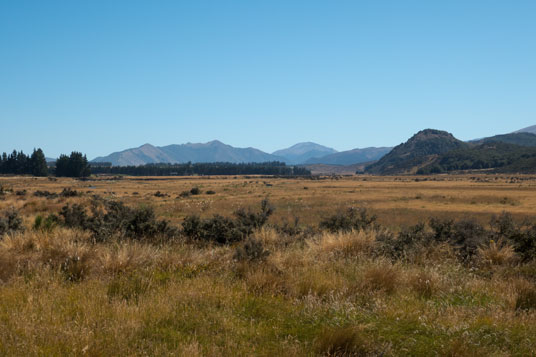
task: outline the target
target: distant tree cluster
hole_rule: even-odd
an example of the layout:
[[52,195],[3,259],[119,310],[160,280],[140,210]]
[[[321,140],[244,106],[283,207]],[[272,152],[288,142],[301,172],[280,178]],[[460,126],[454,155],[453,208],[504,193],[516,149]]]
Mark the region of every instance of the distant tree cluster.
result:
[[0,174],[28,175],[41,176],[48,176],[48,169],[44,153],[41,149],[34,149],[33,153],[29,155],[24,154],[23,151],[17,152],[15,149],[11,154],[7,155],[4,151],[0,160]]
[[85,177],[89,176],[91,172],[89,164],[86,156],[79,152],[74,151],[68,156],[63,154],[57,159],[56,164],[55,172],[56,176],[61,177]]
[[198,175],[270,175],[293,176],[304,176],[311,175],[310,171],[303,167],[289,166],[282,162],[276,162],[252,163],[227,163],[223,162],[215,163],[196,163],[174,164],[149,164],[138,166],[118,166],[104,165],[100,163],[91,164],[91,171],[96,174],[119,174],[137,176],[170,176],[177,175],[181,176]]

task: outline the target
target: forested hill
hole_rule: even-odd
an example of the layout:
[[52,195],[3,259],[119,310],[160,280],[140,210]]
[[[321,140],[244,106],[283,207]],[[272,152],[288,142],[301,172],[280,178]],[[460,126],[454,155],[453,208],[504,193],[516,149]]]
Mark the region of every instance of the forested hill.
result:
[[421,167],[433,161],[438,155],[455,149],[468,147],[469,145],[457,139],[451,134],[445,131],[431,129],[427,129],[418,132],[406,142],[397,146],[378,161],[365,169],[366,173],[375,174],[391,174],[414,173]]
[[476,170],[489,169],[495,172],[524,173],[532,173],[536,172],[536,147],[532,147],[516,145],[500,142],[486,142],[475,147],[462,148],[450,151],[439,156],[431,163],[421,168],[416,172],[419,174],[427,174],[469,170]]

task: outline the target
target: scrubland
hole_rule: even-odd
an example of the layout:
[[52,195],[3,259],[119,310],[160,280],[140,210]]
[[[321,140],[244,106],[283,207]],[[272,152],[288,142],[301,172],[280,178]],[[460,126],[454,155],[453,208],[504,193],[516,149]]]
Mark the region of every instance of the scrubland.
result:
[[521,356],[536,355],[536,176],[479,176],[387,177],[360,176],[343,178],[301,179],[251,177],[195,178],[103,178],[85,181],[68,179],[0,178],[0,355],[82,355],[95,356],[126,355],[217,355],[442,356]]

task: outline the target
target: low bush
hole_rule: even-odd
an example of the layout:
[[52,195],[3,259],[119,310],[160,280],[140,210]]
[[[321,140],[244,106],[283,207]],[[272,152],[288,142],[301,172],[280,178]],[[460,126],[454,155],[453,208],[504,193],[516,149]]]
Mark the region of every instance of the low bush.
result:
[[43,218],[43,216],[39,215],[36,216],[34,221],[33,228],[34,230],[38,230],[50,232],[51,231],[59,224],[60,220],[60,219],[57,215],[53,214],[49,214],[46,218]]
[[196,215],[186,217],[182,224],[183,234],[190,239],[194,240],[212,242],[223,244],[227,244],[244,240],[255,230],[260,228],[267,222],[268,218],[273,212],[273,209],[267,198],[261,202],[261,209],[258,213],[250,210],[239,209],[234,213],[235,219],[224,217],[220,215],[215,215],[211,218],[203,219]]
[[253,238],[248,238],[245,242],[237,247],[233,256],[233,259],[239,261],[245,261],[254,262],[263,261],[269,256],[270,252],[265,249],[261,241]]
[[320,222],[320,228],[325,229],[331,232],[358,230],[369,228],[373,228],[376,220],[376,215],[369,215],[366,208],[359,208],[351,207],[344,211],[340,211],[337,213]]
[[0,237],[6,233],[13,233],[19,231],[23,231],[24,229],[22,219],[17,211],[13,208],[4,212],[4,217],[0,217]]
[[171,238],[178,235],[178,230],[170,225],[167,221],[157,219],[153,209],[149,207],[131,208],[118,201],[94,200],[91,209],[91,215],[88,215],[85,208],[78,204],[64,206],[60,214],[63,218],[63,224],[68,227],[91,231],[95,241],[100,242],[107,240],[113,236],[117,236],[121,238],[139,239],[154,238],[157,236],[163,236],[167,238]]
[[60,194],[58,194],[62,197],[76,197],[81,195],[83,194],[79,192],[70,188],[64,188]]
[[53,199],[58,197],[58,194],[56,193],[52,193],[48,191],[46,191],[36,190],[33,195],[36,197],[44,197],[48,199]]

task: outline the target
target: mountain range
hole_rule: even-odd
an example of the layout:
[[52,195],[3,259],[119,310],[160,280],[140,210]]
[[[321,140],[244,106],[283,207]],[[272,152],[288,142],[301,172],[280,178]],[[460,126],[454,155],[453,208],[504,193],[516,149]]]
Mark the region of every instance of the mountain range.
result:
[[334,149],[311,142],[299,143],[288,148],[276,151],[270,154],[254,148],[237,148],[215,140],[207,143],[191,143],[176,145],[169,145],[160,147],[149,144],[145,144],[137,148],[128,149],[105,156],[93,159],[91,163],[108,162],[115,166],[133,166],[156,163],[180,163],[229,162],[234,163],[280,161],[291,165],[312,164],[323,164],[350,165],[377,160],[392,148],[375,148],[355,149],[347,151],[338,152]]
[[[158,147],[148,144],[114,153],[107,156],[94,158],[91,163],[108,162],[115,166],[134,166],[155,163],[187,163],[225,162],[236,163],[278,161],[293,165],[303,165],[327,172],[345,172],[357,167],[359,171],[374,174],[406,174],[448,172],[455,170],[469,170],[490,169],[506,171],[514,169],[529,172],[536,163],[536,125],[507,134],[496,135],[491,137],[464,142],[445,131],[430,129],[421,130],[404,143],[393,147],[378,147],[360,148],[339,152],[332,148],[310,142],[299,143],[287,148],[268,153],[254,148],[236,148],[216,140],[205,143],[195,143],[177,144]],[[345,166],[345,169],[329,169],[329,166]],[[534,151],[534,165],[532,164]]]

